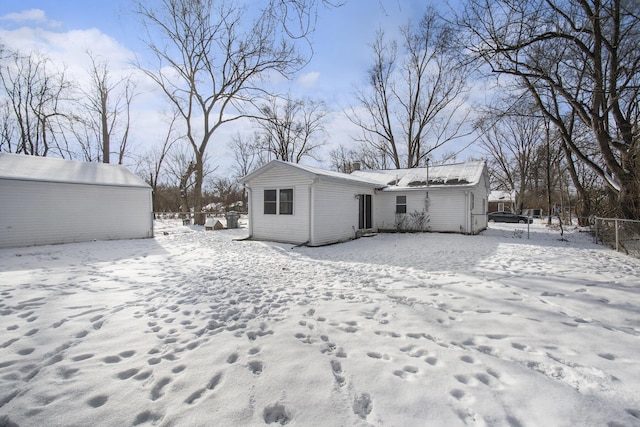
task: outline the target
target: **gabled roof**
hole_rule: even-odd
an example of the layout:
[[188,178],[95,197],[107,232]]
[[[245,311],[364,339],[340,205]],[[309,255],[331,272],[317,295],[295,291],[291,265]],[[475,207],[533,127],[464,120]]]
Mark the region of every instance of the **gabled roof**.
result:
[[5,179],[29,181],[40,181],[97,185],[104,185],[151,188],[147,183],[123,166],[111,164],[82,162],[55,158],[5,153],[0,153],[0,179]]
[[485,168],[485,161],[471,161],[463,163],[434,166],[427,168],[397,169],[389,170],[362,170],[353,172],[351,175],[357,177],[376,181],[387,191],[405,190],[415,188],[457,186],[473,186],[477,184],[481,181]]
[[516,198],[516,192],[514,191],[510,192],[506,191],[494,190],[489,193],[488,200],[490,202],[513,202]]
[[303,174],[313,179],[317,179],[321,181],[337,181],[349,184],[365,185],[373,188],[380,187],[379,182],[375,180],[365,177],[360,177],[353,175],[333,171],[329,171],[304,165],[287,162],[279,160],[273,160],[253,172],[240,179],[242,183],[246,183],[258,176],[276,167],[288,168]]

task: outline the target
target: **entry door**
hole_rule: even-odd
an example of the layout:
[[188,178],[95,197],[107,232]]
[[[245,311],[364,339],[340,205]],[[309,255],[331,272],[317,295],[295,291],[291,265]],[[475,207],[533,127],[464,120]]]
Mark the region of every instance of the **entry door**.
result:
[[359,197],[359,229],[372,229],[372,196],[368,194],[360,194]]

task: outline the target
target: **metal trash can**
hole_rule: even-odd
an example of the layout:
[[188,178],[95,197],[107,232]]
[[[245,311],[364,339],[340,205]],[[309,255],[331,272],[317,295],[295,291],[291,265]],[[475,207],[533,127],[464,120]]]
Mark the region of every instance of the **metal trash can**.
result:
[[227,229],[233,229],[238,228],[238,223],[239,213],[235,211],[230,211],[225,214],[225,215],[227,223]]

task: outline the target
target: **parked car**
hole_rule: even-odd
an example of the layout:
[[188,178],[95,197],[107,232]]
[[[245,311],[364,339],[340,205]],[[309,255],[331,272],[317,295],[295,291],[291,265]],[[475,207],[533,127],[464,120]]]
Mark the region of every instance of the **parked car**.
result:
[[532,223],[533,219],[527,216],[519,215],[509,212],[493,212],[488,214],[488,221],[491,222],[516,223],[526,224],[527,223]]

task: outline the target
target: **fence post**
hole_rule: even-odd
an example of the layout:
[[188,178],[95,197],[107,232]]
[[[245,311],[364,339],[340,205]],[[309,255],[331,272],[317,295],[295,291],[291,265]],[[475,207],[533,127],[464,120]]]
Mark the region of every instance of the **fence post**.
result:
[[615,234],[615,242],[616,252],[620,251],[619,250],[619,222],[617,218],[615,220],[614,218]]

